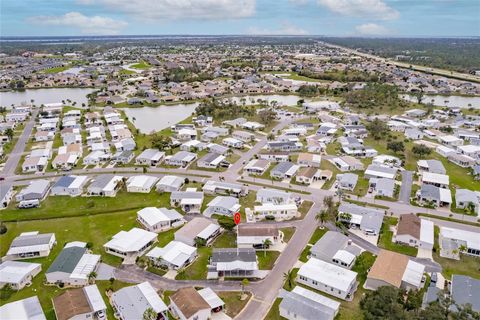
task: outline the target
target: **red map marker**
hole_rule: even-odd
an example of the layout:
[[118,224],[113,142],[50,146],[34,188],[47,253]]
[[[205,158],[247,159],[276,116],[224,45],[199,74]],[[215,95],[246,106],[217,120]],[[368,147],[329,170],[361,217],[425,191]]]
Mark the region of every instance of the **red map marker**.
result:
[[239,212],[236,212],[234,215],[234,221],[237,226],[241,221],[241,216]]

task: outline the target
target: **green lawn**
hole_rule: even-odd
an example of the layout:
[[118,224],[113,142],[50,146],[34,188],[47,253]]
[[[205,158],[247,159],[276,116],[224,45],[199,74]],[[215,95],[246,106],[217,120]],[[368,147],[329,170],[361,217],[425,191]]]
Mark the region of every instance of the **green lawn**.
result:
[[298,212],[299,211],[301,215],[299,219],[303,219],[306,215],[310,209],[313,205],[313,202],[308,200],[304,200],[298,208]]
[[231,291],[226,291],[224,292],[217,292],[218,296],[224,301],[225,305],[224,309],[226,314],[232,318],[238,315],[243,309],[252,297],[252,293],[246,292],[247,298],[243,300],[240,299],[242,293]]
[[392,217],[385,217],[382,225],[380,234],[378,242],[378,246],[381,248],[392,251],[411,256],[416,257],[418,250],[417,248],[399,244],[392,242],[393,232],[389,230],[390,226],[394,226],[398,224],[398,218]]
[[280,255],[280,252],[276,251],[265,251],[259,250],[258,252],[257,250],[258,265],[260,270],[271,270],[273,267],[276,261]]
[[65,65],[67,66],[61,66],[48,69],[42,71],[42,73],[49,74],[59,73],[64,71],[70,69],[70,65]]
[[116,197],[80,197],[58,196],[50,196],[42,202],[40,208],[24,209],[17,209],[13,203],[6,209],[0,212],[0,217],[2,221],[19,221],[39,219],[49,219],[63,217],[86,216],[124,211],[135,210],[150,206],[159,207],[169,206],[169,193],[158,194],[154,191],[148,194],[138,193],[129,193],[125,191],[119,191]]
[[295,227],[288,227],[286,228],[281,228],[280,231],[282,231],[284,235],[283,240],[284,242],[288,243],[289,241],[292,237],[296,230],[295,231]]
[[[47,315],[47,319],[55,319],[54,313],[52,309],[51,298],[59,294],[63,291],[55,287],[43,285],[44,275],[46,271],[67,242],[76,241],[93,242],[92,252],[102,255],[102,261],[113,266],[118,266],[121,262],[120,258],[107,254],[103,249],[103,244],[110,240],[112,236],[122,230],[128,230],[136,225],[136,211],[124,211],[100,215],[73,217],[62,218],[46,220],[39,220],[15,222],[5,222],[8,232],[0,236],[0,255],[5,255],[13,239],[22,232],[33,231],[38,231],[41,233],[55,233],[57,244],[48,257],[29,260],[26,261],[38,262],[42,264],[42,272],[33,279],[32,285],[17,292],[13,292],[8,298],[3,296],[0,300],[0,304],[3,304],[35,295],[38,295],[43,308]],[[106,282],[98,281],[99,285],[103,284],[105,288],[111,286],[107,280]],[[115,285],[121,285],[116,280]]]
[[264,319],[265,320],[280,320],[284,318],[280,316],[279,310],[279,306],[282,300],[281,298],[277,298],[274,302],[270,309],[270,310]]
[[330,170],[332,173],[332,177],[330,180],[326,181],[322,187],[322,189],[330,189],[336,180],[336,177],[340,172],[338,168],[330,162],[326,160],[322,159],[320,167],[320,169],[325,170]]
[[236,233],[232,231],[225,231],[219,236],[215,240],[212,246],[214,248],[236,248]]
[[182,271],[179,272],[176,277],[177,280],[201,280],[206,279],[207,273],[207,267],[208,261],[212,253],[212,249],[209,247],[202,247],[197,249],[198,255],[197,259],[189,266]]
[[[320,238],[322,238],[325,233],[329,231],[327,228],[322,228],[324,229],[318,228],[317,228],[310,239],[309,242],[310,245],[314,245]],[[306,246],[302,252],[299,258],[299,260],[303,262],[307,262],[309,253],[310,253],[310,246]]]
[[143,60],[142,59],[139,63],[133,64],[130,66],[131,68],[140,69],[142,70],[150,68],[151,66],[150,64]]

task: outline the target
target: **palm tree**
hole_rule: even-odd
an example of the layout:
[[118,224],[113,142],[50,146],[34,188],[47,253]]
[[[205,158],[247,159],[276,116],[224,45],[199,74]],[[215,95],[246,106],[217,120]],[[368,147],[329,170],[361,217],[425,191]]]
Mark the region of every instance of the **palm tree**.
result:
[[268,248],[269,249],[272,244],[273,244],[271,240],[267,238],[263,241],[262,245],[264,252],[264,256],[266,256],[266,252]]
[[322,211],[318,213],[315,217],[316,220],[319,221],[321,226],[323,226],[325,222],[327,222],[329,217],[328,212],[326,210],[322,210]]
[[249,285],[249,280],[245,278],[241,281],[242,292],[242,296],[243,295],[245,291],[245,287]]
[[295,275],[293,271],[293,269],[292,269],[285,273],[284,274],[284,279],[287,284],[288,288],[292,289],[295,282]]
[[158,315],[153,308],[150,307],[146,309],[143,314],[143,320],[156,320],[158,316]]
[[93,271],[89,273],[88,276],[88,280],[89,282],[93,282],[96,278],[97,277],[97,273],[94,271]]

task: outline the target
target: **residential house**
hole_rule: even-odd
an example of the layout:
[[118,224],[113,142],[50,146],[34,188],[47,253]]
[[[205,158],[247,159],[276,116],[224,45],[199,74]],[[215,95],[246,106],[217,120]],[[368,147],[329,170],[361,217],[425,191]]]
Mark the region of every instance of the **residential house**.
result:
[[299,168],[300,167],[296,165],[291,162],[279,162],[270,172],[270,176],[273,178],[282,180],[285,179],[290,179],[295,175]]
[[101,256],[99,255],[89,253],[86,247],[74,245],[65,247],[56,258],[45,273],[46,281],[49,284],[72,286],[84,286],[88,284],[90,280],[90,273],[97,271],[100,261]]
[[11,289],[16,290],[21,290],[26,286],[31,284],[33,279],[36,275],[40,273],[41,269],[41,264],[37,263],[24,262],[14,261],[10,261],[6,260],[0,264],[0,288],[2,288],[6,285],[9,285]]
[[165,162],[167,165],[183,167],[187,167],[190,164],[197,159],[197,154],[186,151],[180,151],[178,152],[172,156],[168,156],[165,158]]
[[[465,307],[465,306],[469,305],[472,311],[479,313],[480,311],[480,301],[478,297],[480,293],[480,280],[465,275],[461,275],[453,274],[450,289],[450,294],[452,299],[455,303],[457,305]],[[451,308],[457,309],[456,305]]]
[[46,318],[39,300],[37,296],[33,296],[31,297],[4,304],[0,308],[0,316],[2,320],[16,320],[20,319],[37,320],[46,320]]
[[253,211],[254,218],[259,219],[268,219],[272,217],[276,220],[288,220],[300,216],[297,205],[294,203],[279,204],[269,203],[265,203],[261,205],[254,206]]
[[440,256],[443,257],[459,260],[460,258],[460,254],[471,255],[469,256],[480,257],[480,234],[477,232],[457,229],[455,228],[444,227],[440,227],[439,239],[438,242],[440,246]]
[[336,179],[338,188],[341,189],[349,191],[353,191],[355,188],[358,181],[358,176],[357,174],[349,173],[345,173],[341,174],[337,174]]
[[255,136],[253,133],[249,132],[236,130],[232,132],[232,137],[245,143],[249,143],[254,141],[255,140]]
[[395,194],[395,180],[388,178],[370,178],[369,182],[369,186],[376,194],[376,195],[390,198],[394,198]]
[[337,265],[344,268],[351,269],[355,263],[356,259],[361,254],[361,248],[353,244],[349,238],[340,232],[332,231],[327,231],[310,249],[310,256],[323,261]]
[[152,232],[147,231],[135,227],[128,231],[121,231],[113,236],[111,240],[104,244],[105,251],[110,254],[123,258],[125,263],[135,263],[135,258],[144,254],[148,248],[150,248],[157,240],[157,234]]
[[446,174],[446,170],[441,161],[432,159],[430,160],[420,160],[417,162],[417,166],[418,170],[420,173],[427,172],[445,175]]
[[87,191],[88,196],[98,196],[115,197],[117,192],[121,187],[121,183],[123,178],[120,176],[116,176],[112,174],[102,174],[94,178],[92,183],[88,186]]
[[171,192],[180,190],[183,185],[185,181],[185,179],[181,177],[169,175],[164,175],[156,185],[156,191],[159,192]]
[[257,257],[255,249],[251,248],[225,248],[219,249],[213,249],[212,255],[210,259],[209,272],[208,278],[230,277],[253,278],[257,276],[257,271],[259,270]]
[[264,174],[270,166],[270,162],[266,160],[258,159],[253,159],[246,164],[243,169],[247,174],[260,175]]
[[135,155],[133,151],[129,150],[121,150],[123,151],[118,151],[113,155],[112,160],[118,164],[124,164],[124,165],[129,163],[134,159]]
[[293,152],[300,151],[303,147],[303,146],[301,142],[289,141],[271,141],[267,143],[267,150],[274,151]]
[[46,198],[50,189],[50,181],[44,179],[32,180],[29,185],[21,190],[21,191],[17,193],[15,197],[17,202],[27,201],[34,200],[41,201]]
[[243,148],[244,144],[245,143],[241,140],[235,138],[227,137],[222,140],[222,144],[230,148],[241,149]]
[[106,317],[106,313],[107,307],[97,286],[95,285],[90,285],[83,288],[73,289],[68,290],[52,299],[53,306],[55,314],[57,320],[82,319],[102,319]]
[[329,175],[326,171],[328,170],[320,170],[314,167],[302,167],[298,172],[296,176],[296,182],[298,183],[305,184],[309,185],[319,180],[322,180],[322,177],[326,178],[323,180],[328,180],[330,179],[332,175],[331,170]]
[[214,195],[214,194],[234,196],[237,197],[244,196],[248,193],[248,189],[244,185],[240,184],[234,183],[221,182],[213,180],[209,180],[203,185],[202,190],[205,194]]
[[400,243],[410,246],[428,250],[432,250],[434,243],[434,223],[428,220],[421,219],[417,216],[413,214],[401,214],[399,220],[394,237],[393,241]]
[[343,156],[341,157],[336,157],[328,160],[334,164],[339,170],[343,172],[350,171],[359,171],[364,169],[363,163],[359,160],[353,157],[349,156]]
[[156,314],[155,319],[168,319],[168,309],[153,287],[149,282],[144,282],[139,284],[125,287],[113,293],[111,297],[111,303],[119,319],[124,320],[134,320],[143,319],[144,314],[147,309],[152,309]]
[[154,187],[158,180],[158,178],[154,176],[143,175],[139,175],[137,176],[133,176],[129,177],[126,183],[127,192],[138,193],[149,193],[153,187]]
[[364,176],[367,179],[374,178],[378,178],[395,179],[398,170],[399,169],[386,166],[381,166],[373,164],[369,165],[365,171]]
[[450,189],[443,188],[428,184],[423,184],[419,190],[418,190],[416,195],[417,199],[421,204],[428,205],[432,204],[437,207],[449,207],[452,203],[452,197]]
[[146,255],[152,262],[155,266],[165,269],[169,269],[178,270],[183,268],[187,266],[194,261],[197,255],[197,251],[196,247],[188,245],[182,242],[176,240],[169,242],[164,248],[156,247],[149,251]]
[[146,207],[137,212],[137,221],[147,230],[151,232],[160,232],[164,231],[181,226],[186,222],[181,214],[176,211],[176,210],[164,208]]
[[302,287],[296,286],[292,291],[286,292],[279,306],[279,312],[281,317],[290,320],[306,320],[310,319],[325,320],[333,320],[338,313],[341,303],[334,300]]
[[51,233],[45,234],[40,234],[37,230],[32,232],[23,232],[13,240],[8,251],[7,250],[6,256],[8,260],[17,260],[44,257],[48,256],[53,247],[56,243],[55,234]]
[[198,191],[194,188],[187,188],[187,191],[172,191],[170,198],[170,205],[176,207],[180,206],[181,209],[186,213],[201,213],[201,208],[203,201],[204,196],[203,193]]
[[39,172],[43,171],[46,167],[48,163],[48,158],[43,156],[39,157],[33,156],[30,156],[26,157],[22,165],[22,172],[25,173],[35,172]]
[[283,235],[276,226],[257,226],[250,224],[241,224],[237,226],[237,246],[240,248],[245,248],[264,249],[265,241],[269,241],[272,246],[282,241]]
[[3,209],[7,208],[9,204],[13,197],[14,193],[13,185],[4,181],[0,185],[0,210]]
[[174,294],[170,296],[170,304],[169,309],[176,318],[183,320],[207,320],[212,318],[212,311],[218,312],[223,308],[224,304],[222,300],[208,287],[197,291],[194,287],[188,287],[177,290]]
[[262,203],[285,204],[291,203],[294,202],[294,197],[291,193],[277,189],[263,188],[259,190],[258,189],[256,196],[256,202]]
[[353,299],[353,295],[357,288],[357,280],[356,282],[357,273],[347,269],[315,258],[310,258],[307,262],[302,265],[298,271],[296,280],[298,284],[302,284],[333,296],[337,298],[349,301]]
[[385,286],[391,286],[408,290],[418,290],[423,286],[424,278],[425,266],[410,259],[406,255],[382,249],[376,259],[368,274],[364,287],[370,290],[376,290],[380,287]]
[[223,155],[212,152],[211,152],[200,158],[197,162],[197,166],[200,168],[216,169],[220,166],[227,166],[229,165],[227,161],[226,162],[226,157]]
[[137,156],[136,160],[136,164],[139,165],[158,166],[156,165],[160,164],[165,155],[165,152],[160,151],[156,149],[145,149],[141,154]]
[[436,187],[448,189],[449,187],[449,177],[448,175],[429,172],[424,172],[421,177],[421,181],[423,185],[429,185],[436,186]]
[[456,189],[455,202],[456,200],[456,208],[470,210],[475,214],[478,215],[480,211],[480,192],[476,192],[466,189]]
[[88,176],[67,175],[69,176],[63,176],[58,179],[56,183],[52,186],[50,194],[54,196],[70,196],[72,197],[81,195],[83,193],[83,189],[88,180]]
[[297,161],[297,164],[302,167],[309,167],[320,168],[321,160],[321,156],[317,154],[307,153],[299,153]]
[[451,162],[459,166],[464,168],[468,168],[472,167],[477,163],[476,159],[466,155],[453,152],[447,155],[447,159]]
[[367,207],[360,206],[355,204],[346,202],[342,202],[338,209],[338,221],[348,224],[350,228],[359,229],[367,234],[378,235],[380,232],[381,227],[383,222],[384,212],[383,210]]
[[175,241],[180,241],[186,244],[192,246],[196,246],[197,242],[201,242],[207,245],[211,243],[221,232],[220,226],[214,223],[208,219],[201,217],[197,217],[188,222],[187,224],[177,231],[175,232],[174,237]]
[[210,217],[214,214],[223,215],[233,217],[234,214],[240,210],[240,206],[238,198],[230,196],[217,196],[208,203],[206,209],[203,213],[205,216]]

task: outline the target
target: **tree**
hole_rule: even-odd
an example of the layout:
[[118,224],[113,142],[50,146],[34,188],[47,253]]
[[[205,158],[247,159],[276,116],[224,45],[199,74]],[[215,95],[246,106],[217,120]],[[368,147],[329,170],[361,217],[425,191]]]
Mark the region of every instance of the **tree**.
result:
[[288,288],[292,289],[295,283],[295,274],[293,270],[294,269],[292,269],[287,272],[284,273],[284,279],[288,287]]
[[466,207],[465,210],[466,208],[467,213],[471,215],[475,215],[476,207],[476,206],[473,202],[469,202]]
[[329,218],[328,212],[326,210],[322,210],[322,211],[318,213],[314,218],[321,223],[319,224],[323,226],[325,222],[327,222]]
[[268,248],[269,249],[272,244],[273,244],[271,240],[267,238],[263,241],[262,246],[264,250],[264,256],[266,256],[266,252]]
[[274,111],[267,109],[266,109],[259,112],[258,115],[261,123],[265,125],[268,125],[275,119],[276,115]]
[[197,248],[202,247],[206,245],[206,240],[198,237],[196,237],[195,240],[195,244]]
[[14,132],[12,128],[9,128],[5,130],[5,135],[8,137],[9,141],[12,141],[14,134]]
[[385,122],[378,119],[376,119],[369,123],[368,123],[366,127],[369,132],[375,140],[385,139],[385,137],[389,134],[390,130]]
[[170,137],[163,135],[162,135],[155,133],[150,138],[152,147],[162,151],[165,150],[170,147],[172,141]]
[[245,291],[245,287],[249,285],[249,280],[245,278],[241,281],[242,293],[243,295]]
[[416,312],[419,310],[422,305],[422,301],[423,295],[421,291],[412,290],[408,290],[407,297],[405,303],[405,308],[408,310],[412,310]]
[[143,314],[143,320],[156,320],[158,316],[158,315],[153,308],[150,307],[146,309]]
[[360,302],[360,307],[366,320],[381,319],[403,320],[409,319],[408,314],[401,302],[402,297],[400,289],[388,286],[383,286],[374,291],[368,291]]
[[95,280],[97,276],[97,273],[94,271],[93,271],[88,274],[88,278],[89,282],[91,282]]
[[0,224],[0,235],[5,234],[8,230],[6,225],[2,222]]
[[422,144],[417,145],[417,144],[412,147],[412,152],[418,157],[422,157],[431,153],[431,149],[426,146]]
[[392,150],[394,153],[403,152],[405,149],[404,143],[401,141],[393,141],[387,143],[387,150]]

